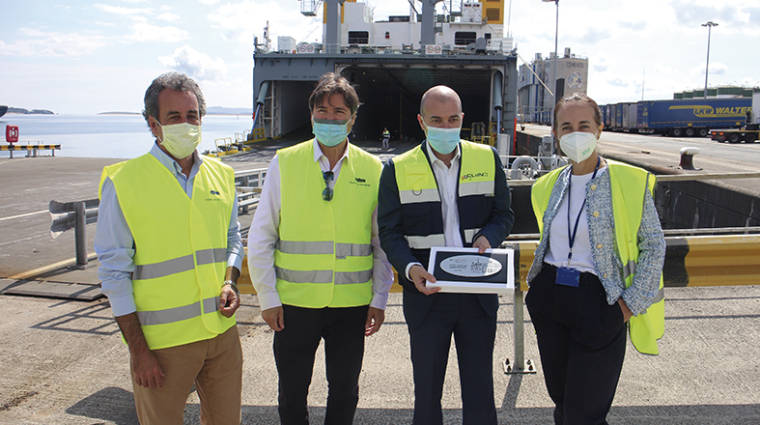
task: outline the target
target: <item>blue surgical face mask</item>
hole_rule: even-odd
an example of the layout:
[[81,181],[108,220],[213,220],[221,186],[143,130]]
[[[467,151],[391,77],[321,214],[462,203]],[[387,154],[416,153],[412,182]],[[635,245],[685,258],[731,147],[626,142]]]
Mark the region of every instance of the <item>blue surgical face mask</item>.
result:
[[459,144],[461,127],[451,128],[445,128],[431,127],[425,123],[427,130],[426,134],[427,140],[435,151],[441,154],[448,154],[454,151],[458,144]]
[[336,146],[345,140],[348,134],[348,120],[344,121],[328,120],[321,120],[313,119],[313,132],[318,142],[326,146],[331,147]]

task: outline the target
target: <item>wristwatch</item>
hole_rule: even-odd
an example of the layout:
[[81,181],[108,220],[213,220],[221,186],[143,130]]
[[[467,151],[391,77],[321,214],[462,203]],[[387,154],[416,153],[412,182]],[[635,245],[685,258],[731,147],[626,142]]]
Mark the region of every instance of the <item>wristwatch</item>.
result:
[[225,280],[223,284],[223,287],[227,285],[230,285],[234,291],[238,294],[239,294],[239,290],[235,282],[231,280]]

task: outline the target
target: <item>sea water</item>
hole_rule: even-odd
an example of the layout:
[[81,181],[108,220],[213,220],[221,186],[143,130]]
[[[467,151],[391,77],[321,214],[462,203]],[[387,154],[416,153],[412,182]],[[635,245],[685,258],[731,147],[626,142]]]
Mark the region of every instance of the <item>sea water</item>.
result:
[[[43,115],[7,114],[0,118],[0,144],[5,145],[5,130],[7,125],[19,126],[19,145],[34,144],[61,144],[61,150],[55,152],[55,156],[107,158],[134,158],[149,151],[155,141],[144,118],[138,114],[104,115]],[[198,148],[200,152],[216,149],[217,139],[227,138],[244,137],[250,131],[252,124],[251,115],[206,115],[202,121],[202,141]],[[8,158],[9,152],[0,150],[0,158]],[[47,155],[50,151],[40,151],[38,155]],[[14,153],[14,156],[25,155],[23,151]]]

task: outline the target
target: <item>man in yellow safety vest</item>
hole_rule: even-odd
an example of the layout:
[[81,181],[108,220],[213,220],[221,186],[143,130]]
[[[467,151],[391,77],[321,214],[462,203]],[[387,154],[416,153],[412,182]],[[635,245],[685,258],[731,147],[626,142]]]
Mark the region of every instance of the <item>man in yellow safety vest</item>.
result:
[[397,271],[403,291],[403,309],[409,332],[415,396],[413,421],[414,425],[441,424],[443,420],[441,400],[452,335],[456,343],[462,398],[463,424],[496,425],[497,419],[495,406],[492,370],[498,296],[494,294],[438,293],[439,288],[428,287],[425,282],[436,283],[435,277],[426,271],[432,247],[473,247],[482,252],[492,247],[498,248],[512,228],[513,214],[510,208],[510,196],[503,167],[499,157],[491,147],[462,140],[460,134],[464,116],[460,96],[448,86],[435,86],[424,93],[417,120],[426,137],[421,144],[387,162],[380,180],[378,219],[382,246]]
[[182,424],[187,396],[194,384],[200,399],[201,424],[239,424],[241,418],[242,353],[234,314],[240,304],[236,285],[242,261],[242,246],[237,219],[237,205],[233,169],[214,159],[200,156],[196,150],[201,138],[201,122],[205,112],[205,101],[197,83],[183,74],[167,73],[156,78],[146,91],[144,116],[156,140],[150,152],[136,158],[105,167],[101,180],[99,214],[94,246],[100,260],[99,277],[129,350],[131,371],[137,415],[141,424]]
[[279,412],[282,424],[308,424],[307,396],[317,348],[321,339],[325,340],[326,370],[329,385],[325,424],[352,424],[358,400],[358,380],[362,363],[365,337],[377,332],[384,320],[384,311],[393,275],[377,238],[376,209],[381,163],[378,159],[350,143],[348,137],[355,120],[359,103],[358,94],[345,78],[329,72],[322,77],[308,99],[315,138],[278,151],[269,166],[258,206],[249,231],[248,262],[253,284],[258,294],[263,319],[275,331],[273,349],[279,377]]

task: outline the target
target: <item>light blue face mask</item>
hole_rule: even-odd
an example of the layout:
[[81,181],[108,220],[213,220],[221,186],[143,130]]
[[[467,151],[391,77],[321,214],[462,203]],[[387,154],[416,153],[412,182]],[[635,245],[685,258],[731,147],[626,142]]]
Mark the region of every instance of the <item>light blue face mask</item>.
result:
[[425,123],[427,130],[427,135],[426,133],[427,140],[435,151],[441,154],[448,154],[454,151],[458,144],[459,144],[461,127],[451,128],[444,128],[432,127],[426,124]]
[[313,119],[313,133],[317,140],[322,144],[329,147],[336,146],[345,140],[348,134],[348,120],[344,121],[332,120],[319,120]]

